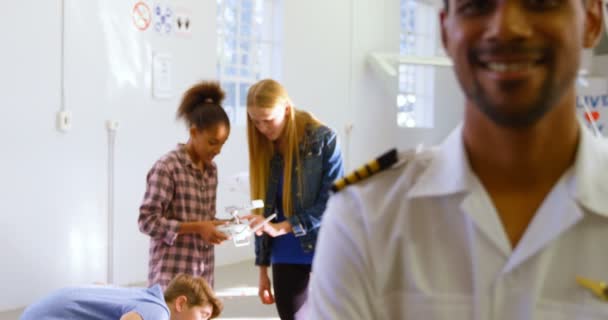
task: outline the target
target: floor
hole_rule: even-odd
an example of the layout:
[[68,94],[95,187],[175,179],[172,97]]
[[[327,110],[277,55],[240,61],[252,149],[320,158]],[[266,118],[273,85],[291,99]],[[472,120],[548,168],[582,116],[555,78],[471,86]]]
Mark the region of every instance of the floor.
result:
[[[218,319],[233,320],[279,320],[274,304],[269,306],[261,304],[257,296],[257,287],[258,271],[251,260],[240,263],[231,265],[216,267],[216,294],[224,300],[224,311]],[[4,312],[0,312],[0,320],[18,320],[23,309]]]

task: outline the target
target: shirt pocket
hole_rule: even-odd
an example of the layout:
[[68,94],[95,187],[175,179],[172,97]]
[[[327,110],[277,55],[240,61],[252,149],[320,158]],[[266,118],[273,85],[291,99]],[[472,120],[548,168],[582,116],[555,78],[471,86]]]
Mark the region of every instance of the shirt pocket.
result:
[[302,157],[301,177],[303,182],[303,189],[299,196],[301,195],[302,207],[306,208],[314,204],[315,199],[317,198],[318,192],[322,182],[323,164],[322,148],[323,146],[322,141],[313,141],[306,149]]
[[601,301],[595,298],[593,301],[589,300],[582,304],[566,303],[548,300],[542,300],[538,303],[536,312],[538,320],[591,320],[608,319],[608,302]]
[[387,316],[386,319],[401,319],[406,320],[413,319],[436,320],[473,319],[472,300],[470,296],[457,294],[425,295],[418,293],[412,293],[404,291],[398,291],[386,295],[384,300],[385,302]]

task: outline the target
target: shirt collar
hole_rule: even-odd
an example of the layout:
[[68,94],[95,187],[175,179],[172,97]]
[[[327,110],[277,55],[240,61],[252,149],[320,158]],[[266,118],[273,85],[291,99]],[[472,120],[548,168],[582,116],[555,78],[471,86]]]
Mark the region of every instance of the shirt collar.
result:
[[[596,214],[608,217],[608,174],[606,170],[608,166],[608,141],[603,137],[594,137],[585,125],[581,124],[580,129],[579,144],[573,168],[574,172],[568,184],[571,196],[584,208]],[[410,190],[408,194],[408,198],[442,196],[470,191],[473,185],[474,174],[471,169],[465,149],[462,137],[462,125],[458,125],[450,134],[440,147],[430,164]]]
[[[185,165],[189,167],[194,170],[201,170],[194,163],[187,152],[185,144],[179,143],[176,148],[176,153],[179,160]],[[214,173],[217,169],[216,164],[213,162],[209,163],[211,164],[205,166],[205,172]]]
[[607,171],[608,165],[608,143],[604,137],[596,137],[587,129],[585,125],[581,125],[579,143],[575,163],[573,167],[574,171],[573,179],[569,185],[570,195],[582,206],[589,211],[602,216],[608,217],[608,175]]
[[430,164],[425,170],[410,190],[408,194],[409,198],[420,197],[426,197],[441,196],[463,192],[467,191],[471,183],[472,174],[462,139],[462,123],[452,131],[438,149]]

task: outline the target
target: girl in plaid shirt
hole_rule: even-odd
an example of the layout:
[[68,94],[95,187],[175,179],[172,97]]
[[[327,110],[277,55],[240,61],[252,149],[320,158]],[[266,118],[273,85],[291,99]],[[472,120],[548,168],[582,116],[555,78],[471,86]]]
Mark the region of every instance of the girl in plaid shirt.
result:
[[184,120],[189,128],[190,139],[184,144],[178,144],[176,148],[163,156],[155,163],[147,175],[147,186],[138,221],[140,231],[150,236],[150,253],[148,285],[158,284],[164,289],[177,274],[182,273],[203,277],[213,288],[214,280],[214,246],[226,240],[227,236],[215,228],[224,222],[215,220],[216,208],[217,168],[212,159],[220,152],[230,133],[229,119],[221,104],[225,94],[217,82],[202,82],[187,90],[177,112],[177,117]]

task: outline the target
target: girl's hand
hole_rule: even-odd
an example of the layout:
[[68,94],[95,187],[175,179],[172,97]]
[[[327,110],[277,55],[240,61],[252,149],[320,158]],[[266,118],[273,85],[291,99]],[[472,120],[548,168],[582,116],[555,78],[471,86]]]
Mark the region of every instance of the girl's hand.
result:
[[[262,215],[256,214],[250,214],[242,217],[240,218],[246,220],[249,222],[249,226],[252,228],[258,225],[264,221],[265,219]],[[264,232],[264,230],[265,226],[256,231],[255,233],[257,236],[261,236]]]
[[274,299],[271,288],[271,282],[267,274],[262,274],[260,275],[259,284],[259,289],[258,294],[263,304],[272,304],[274,303]]
[[265,218],[263,216],[255,214],[248,215],[244,216],[243,215],[243,219],[248,220],[250,224],[250,227],[254,228],[261,223],[264,223],[262,227],[256,231],[256,235],[260,236],[265,233],[272,237],[276,237],[284,235],[292,231],[291,224],[286,220],[278,223],[264,222]]
[[229,239],[229,236],[222,232],[217,229],[217,226],[227,224],[227,221],[217,221],[201,221],[197,222],[198,225],[197,232],[203,240],[207,243],[215,245],[219,245],[224,241]]

